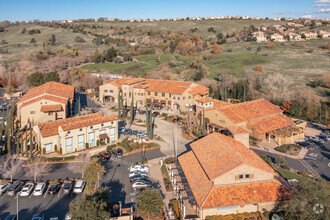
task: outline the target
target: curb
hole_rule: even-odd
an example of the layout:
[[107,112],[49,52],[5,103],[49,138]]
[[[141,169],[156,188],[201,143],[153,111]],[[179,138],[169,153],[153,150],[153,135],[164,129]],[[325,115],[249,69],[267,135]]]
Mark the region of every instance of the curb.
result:
[[303,158],[297,158],[299,157],[295,158],[288,156],[276,153],[275,153],[268,151],[257,148],[250,147],[250,149],[252,149],[260,151],[267,152],[271,154],[275,154],[276,155],[281,156],[292,159],[301,160],[299,159],[304,159],[308,152],[307,150],[307,152],[304,156]]
[[[143,150],[140,151],[132,152],[125,155],[123,156],[127,156],[139,153],[143,152],[141,151]],[[157,148],[150,148],[145,150],[145,152],[148,151],[159,149],[161,148],[159,147],[155,147]]]

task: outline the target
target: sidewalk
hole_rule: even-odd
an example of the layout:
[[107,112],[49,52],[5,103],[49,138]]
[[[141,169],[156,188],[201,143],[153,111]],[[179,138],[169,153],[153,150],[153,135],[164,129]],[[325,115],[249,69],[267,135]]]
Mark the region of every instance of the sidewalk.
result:
[[272,154],[275,154],[281,156],[299,160],[304,159],[308,152],[308,149],[304,148],[302,148],[299,154],[300,155],[295,156],[291,155],[276,151],[276,150],[263,147],[259,147],[251,146],[248,148],[252,149],[268,152]]

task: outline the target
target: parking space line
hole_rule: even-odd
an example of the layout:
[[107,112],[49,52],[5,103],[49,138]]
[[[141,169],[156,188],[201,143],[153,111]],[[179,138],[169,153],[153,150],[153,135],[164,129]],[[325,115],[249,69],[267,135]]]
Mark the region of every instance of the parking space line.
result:
[[58,195],[58,199],[60,196],[61,190],[59,190]]
[[30,200],[33,194],[32,192],[31,195],[30,194],[29,198]]
[[15,197],[15,199],[17,199],[18,193],[17,193]]
[[46,191],[44,197],[45,199],[48,193]]
[[3,194],[0,200],[2,200],[5,196],[7,194]]

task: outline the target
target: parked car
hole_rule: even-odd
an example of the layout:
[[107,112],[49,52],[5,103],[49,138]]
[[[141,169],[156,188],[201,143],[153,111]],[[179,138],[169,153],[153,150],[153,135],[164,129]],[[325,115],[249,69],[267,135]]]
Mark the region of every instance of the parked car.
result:
[[325,134],[320,133],[322,134],[318,136],[319,138],[325,141],[329,140],[328,136]]
[[130,129],[124,129],[126,130],[122,132],[124,133],[122,134],[127,135],[131,134],[132,130]]
[[12,215],[8,215],[5,219],[6,220],[16,220],[17,218],[16,214],[10,214]]
[[34,197],[35,196],[39,196],[43,195],[43,194],[45,191],[46,187],[46,183],[38,183],[33,192]]
[[310,140],[317,143],[324,143],[324,140],[321,139],[316,136],[312,136],[311,135]]
[[151,114],[153,115],[151,116],[156,117],[160,115],[160,113],[156,111]]
[[121,133],[125,131],[125,128],[124,127],[120,127],[118,130],[119,133]]
[[297,144],[308,149],[310,147],[310,143],[308,141],[304,141],[302,142],[297,142]]
[[136,170],[133,170],[135,171],[130,171],[129,173],[129,177],[131,177],[137,175],[148,176],[148,174],[149,173],[140,171]]
[[71,193],[73,184],[72,182],[66,182],[67,183],[64,183],[63,187],[63,191],[66,195],[67,194]]
[[21,191],[19,195],[22,196],[29,196],[33,190],[34,186],[34,183],[28,183],[26,184],[25,184]]
[[111,154],[108,152],[100,152],[98,156],[103,159],[107,160],[111,158]]
[[111,153],[116,156],[122,156],[123,154],[123,153],[122,149],[118,148],[117,149],[113,149]]
[[328,140],[330,139],[330,133],[321,133],[321,135],[323,135],[327,136]]
[[131,185],[133,189],[137,188],[147,188],[152,186],[152,184],[148,181],[142,181],[140,180],[135,182]]
[[147,112],[144,110],[139,110],[139,114],[145,114]]
[[24,183],[20,181],[13,183],[7,190],[6,195],[12,196],[18,193],[22,188]]
[[132,171],[136,171],[149,172],[149,167],[148,166],[140,165],[133,165],[131,166],[130,166],[129,170]]
[[147,176],[139,175],[135,175],[130,177],[130,181],[131,183],[139,180],[148,181],[148,177]]
[[54,194],[58,193],[60,189],[60,185],[56,183],[52,184],[51,184],[47,192],[49,193],[47,194]]
[[45,218],[41,217],[34,217],[30,220],[43,220]]
[[134,130],[132,130],[131,135],[137,135],[138,133],[138,131]]
[[86,183],[85,180],[78,180],[75,185],[74,188],[74,193],[79,193],[83,192],[84,188]]
[[2,183],[4,184],[0,184],[0,195],[4,194],[10,186],[12,184],[8,183]]

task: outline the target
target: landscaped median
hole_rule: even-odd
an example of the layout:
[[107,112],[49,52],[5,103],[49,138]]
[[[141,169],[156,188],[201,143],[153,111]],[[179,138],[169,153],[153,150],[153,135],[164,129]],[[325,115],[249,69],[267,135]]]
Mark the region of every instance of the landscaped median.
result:
[[168,158],[164,160],[162,165],[161,168],[162,175],[166,191],[169,192],[173,191],[173,186],[171,182],[171,180],[169,174],[167,170],[167,166],[166,165],[173,163],[174,159],[175,158]]
[[279,152],[294,156],[298,156],[300,152],[302,147],[298,145],[294,144],[284,144],[286,145],[282,145],[275,148],[274,149]]

